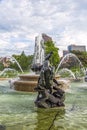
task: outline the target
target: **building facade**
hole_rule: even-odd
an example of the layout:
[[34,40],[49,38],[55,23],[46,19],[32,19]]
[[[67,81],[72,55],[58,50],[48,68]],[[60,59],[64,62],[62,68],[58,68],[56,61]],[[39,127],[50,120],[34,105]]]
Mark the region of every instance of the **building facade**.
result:
[[67,50],[63,50],[63,56],[64,56],[70,52]]
[[74,50],[77,51],[82,51],[80,52],[85,51],[86,51],[86,46],[82,45],[84,46],[78,45],[70,45],[69,44],[68,49],[69,52]]

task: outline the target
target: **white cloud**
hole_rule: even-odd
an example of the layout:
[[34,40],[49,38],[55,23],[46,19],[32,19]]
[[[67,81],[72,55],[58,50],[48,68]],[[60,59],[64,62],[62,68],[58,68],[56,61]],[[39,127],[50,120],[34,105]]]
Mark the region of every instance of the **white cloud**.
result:
[[[62,0],[54,0],[56,1],[50,0],[24,0],[4,0],[0,1],[0,51],[0,55],[2,55],[1,51],[5,54],[9,48],[9,54],[20,53],[24,49],[28,55],[33,53],[34,47],[34,40],[35,36],[41,33],[45,33],[51,36],[52,36],[53,40],[56,41],[56,45],[61,49],[59,50],[67,49],[68,44],[86,45],[87,41],[86,39],[87,33],[87,8],[87,1],[85,0],[66,0],[68,1]],[[28,52],[28,47],[29,49],[29,53]]]

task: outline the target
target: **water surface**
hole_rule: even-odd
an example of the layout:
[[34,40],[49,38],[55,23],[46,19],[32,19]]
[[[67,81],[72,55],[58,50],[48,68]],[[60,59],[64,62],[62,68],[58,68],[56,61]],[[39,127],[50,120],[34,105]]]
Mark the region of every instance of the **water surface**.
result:
[[66,93],[65,108],[60,108],[44,109],[40,109],[36,108],[34,102],[36,98],[37,94],[38,93],[19,92],[12,90],[9,86],[8,81],[0,81],[0,126],[1,124],[0,128],[3,127],[3,130],[87,130],[87,83],[71,83],[71,87],[70,88]]

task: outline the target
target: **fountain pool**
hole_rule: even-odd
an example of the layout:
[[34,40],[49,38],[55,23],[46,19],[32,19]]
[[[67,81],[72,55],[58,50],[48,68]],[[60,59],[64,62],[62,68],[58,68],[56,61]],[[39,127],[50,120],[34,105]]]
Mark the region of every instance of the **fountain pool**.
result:
[[[3,127],[3,130],[86,130],[87,128],[87,83],[79,82],[75,83],[71,83],[71,87],[70,88],[66,93],[65,108],[60,108],[44,109],[36,108],[34,104],[35,98],[36,100],[37,93],[22,92],[13,90],[11,89],[10,88],[8,81],[0,81],[0,128]],[[2,130],[1,128],[0,130]]]

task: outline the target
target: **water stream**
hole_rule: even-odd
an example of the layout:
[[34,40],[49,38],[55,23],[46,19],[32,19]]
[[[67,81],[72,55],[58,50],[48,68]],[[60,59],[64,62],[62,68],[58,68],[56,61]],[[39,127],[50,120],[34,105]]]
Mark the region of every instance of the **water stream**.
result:
[[[73,59],[76,64],[78,63],[79,68],[82,72],[83,70],[84,75],[85,73],[85,69],[83,65],[79,59],[76,55],[72,53],[69,53],[65,55],[62,59],[58,65],[58,66],[55,73],[57,74],[63,63],[66,64],[64,63],[69,63],[70,58]],[[74,65],[73,63],[74,67],[77,67]]]
[[[10,59],[8,60],[14,63],[15,62],[19,68],[22,73],[23,73],[23,70],[18,61],[12,56],[10,57],[11,56],[7,57],[6,58]],[[4,68],[4,70],[0,72],[0,76],[1,76],[6,72],[11,71],[16,72],[16,70],[11,68]],[[5,58],[1,58],[1,60],[0,61],[4,59]]]
[[[45,109],[40,109],[36,108],[34,104],[34,100],[36,99],[37,93],[20,92],[10,89],[10,87],[8,83],[8,81],[0,81],[0,128],[4,127],[3,128],[3,130],[86,130],[87,128],[87,83],[79,82],[75,83],[71,83],[71,87],[70,88],[66,93],[65,108],[61,108]],[[0,130],[2,130],[1,128]]]

